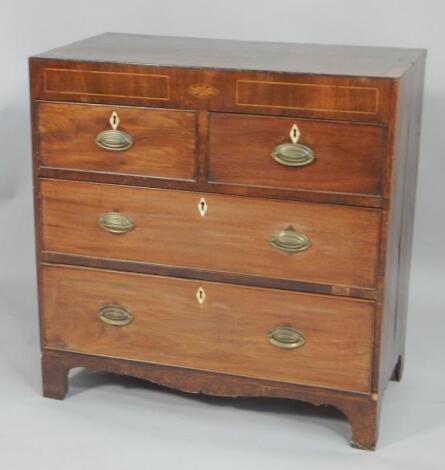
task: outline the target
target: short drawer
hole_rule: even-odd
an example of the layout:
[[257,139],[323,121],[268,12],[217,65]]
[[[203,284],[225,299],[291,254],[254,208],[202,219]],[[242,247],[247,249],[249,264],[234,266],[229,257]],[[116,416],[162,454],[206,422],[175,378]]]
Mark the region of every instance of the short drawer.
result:
[[193,180],[195,176],[196,152],[196,112],[113,106],[53,103],[42,102],[38,108],[38,154],[39,162],[42,166],[66,169],[187,180]]
[[374,303],[366,301],[180,279],[71,267],[44,265],[42,271],[43,327],[43,347],[155,363],[291,383],[365,392],[369,391],[369,383],[372,348]]
[[87,256],[144,262],[159,265],[175,266],[326,284],[374,288],[379,236],[380,212],[376,210],[341,206],[266,200],[241,197],[121,186],[45,179],[41,183],[42,211],[42,236],[43,250]]
[[[222,114],[212,113],[210,119],[209,180],[215,183],[279,189],[327,192],[346,194],[379,196],[382,192],[383,182],[385,128],[373,125],[294,118],[286,118],[262,116]],[[290,134],[294,125],[293,137],[297,145],[287,145],[292,143]]]

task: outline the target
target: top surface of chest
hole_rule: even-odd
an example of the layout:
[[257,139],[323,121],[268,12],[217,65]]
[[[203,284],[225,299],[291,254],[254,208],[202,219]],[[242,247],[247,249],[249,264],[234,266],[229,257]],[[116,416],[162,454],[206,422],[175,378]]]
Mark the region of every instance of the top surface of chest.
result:
[[36,56],[43,59],[120,63],[126,64],[183,67],[194,67],[214,69],[264,71],[376,78],[399,78],[423,51],[418,49],[325,45],[319,44],[306,44],[240,41],[203,38],[190,38],[118,33],[105,33],[58,48]]

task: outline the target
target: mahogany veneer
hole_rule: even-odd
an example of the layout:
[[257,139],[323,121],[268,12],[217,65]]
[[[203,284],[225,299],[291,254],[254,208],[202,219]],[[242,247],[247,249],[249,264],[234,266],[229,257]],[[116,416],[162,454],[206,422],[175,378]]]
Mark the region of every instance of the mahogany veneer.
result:
[[299,119],[298,124],[301,134],[300,142],[312,148],[317,158],[317,164],[309,165],[302,171],[289,171],[288,167],[278,165],[270,156],[271,152],[276,146],[289,140],[289,131],[295,119],[271,117],[212,113],[210,117],[209,167],[208,178],[210,182],[251,187],[262,187],[283,190],[299,190],[328,191],[332,193],[381,196],[383,189],[383,175],[385,164],[384,154],[386,134],[386,128],[382,126],[326,121],[311,119]]
[[61,399],[65,396],[69,368],[84,367],[140,377],[179,390],[223,396],[264,396],[288,398],[337,406],[351,422],[353,446],[371,450],[375,445],[383,392],[390,378],[400,380],[402,372],[425,52],[421,50],[305,45],[189,39],[107,33],[30,58],[37,249],[44,396]]
[[[51,349],[61,349],[103,356],[117,357],[256,378],[266,377],[275,381],[365,392],[369,392],[374,302],[344,298],[217,283],[97,270],[75,267],[43,265],[43,332],[45,344]],[[297,357],[280,348],[272,348],[264,339],[264,331],[283,322],[297,325],[304,331],[307,344]],[[126,328],[111,328],[97,320],[97,306],[112,298],[116,299],[136,316]],[[206,303],[200,304],[196,301],[195,293],[200,286],[206,291]]]
[[[208,195],[204,197],[209,209],[205,217],[201,217],[197,209],[202,193],[181,192],[57,180],[43,180],[41,184],[42,248],[45,252],[69,253],[84,256],[137,261],[158,265],[177,266],[219,271],[366,289],[375,289],[380,213],[374,209],[258,199],[235,196]],[[311,248],[294,256],[271,248],[268,242],[270,236],[289,226],[303,233],[311,239]],[[100,215],[114,209],[132,218],[137,227],[124,236],[117,236],[102,229],[97,222]],[[336,226],[339,219],[342,223]]]
[[[78,105],[42,102],[38,108],[38,120],[40,139],[39,157],[42,167],[47,167],[106,173],[139,175],[193,181],[196,173],[196,142],[197,120],[195,112],[171,110],[160,110],[137,108],[123,108],[119,110],[119,117],[123,124],[121,128],[131,135],[137,144],[125,152],[112,155],[106,150],[97,146],[94,141],[97,134],[109,126],[108,121],[114,108],[109,106]],[[145,158],[148,153],[150,158]]]

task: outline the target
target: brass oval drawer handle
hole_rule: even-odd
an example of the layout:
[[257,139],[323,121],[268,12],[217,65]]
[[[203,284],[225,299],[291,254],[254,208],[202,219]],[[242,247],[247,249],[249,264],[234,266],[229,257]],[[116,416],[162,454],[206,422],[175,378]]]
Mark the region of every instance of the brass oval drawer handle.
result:
[[116,211],[112,211],[102,215],[99,219],[98,223],[100,227],[109,232],[115,234],[124,234],[134,229],[135,225],[134,221],[129,217]]
[[267,337],[270,343],[275,346],[280,348],[287,349],[292,349],[302,347],[305,343],[305,339],[303,334],[297,330],[291,327],[285,326],[281,326],[273,329],[268,332]]
[[291,143],[285,143],[277,146],[271,154],[274,160],[284,166],[299,167],[308,165],[315,160],[315,155],[311,148],[297,143],[300,136],[300,132],[296,124],[294,124],[291,129],[290,133]]
[[311,247],[311,242],[307,236],[300,232],[295,231],[292,227],[290,227],[271,236],[269,242],[272,247],[280,250],[287,253],[292,253],[301,252],[306,250]]
[[125,151],[133,146],[133,140],[131,136],[127,133],[118,129],[119,123],[120,121],[117,113],[115,111],[111,114],[110,121],[111,129],[105,130],[96,135],[95,142],[99,147],[107,150],[116,151]]
[[132,314],[125,308],[121,306],[117,305],[106,305],[99,309],[97,315],[100,320],[105,323],[109,325],[118,326],[124,326],[130,324],[134,318]]

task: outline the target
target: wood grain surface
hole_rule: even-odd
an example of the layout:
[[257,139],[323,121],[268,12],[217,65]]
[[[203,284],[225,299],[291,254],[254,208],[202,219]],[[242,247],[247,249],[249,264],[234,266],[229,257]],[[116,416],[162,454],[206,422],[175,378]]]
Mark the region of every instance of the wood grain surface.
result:
[[[43,270],[44,338],[45,347],[191,368],[280,381],[364,392],[369,390],[369,371],[372,347],[373,302],[363,301],[222,284],[70,267],[61,267],[45,265]],[[305,345],[296,349],[282,349],[272,345],[267,339],[267,331],[279,326],[293,326],[305,336]],[[101,307],[114,304],[122,305],[132,313],[134,320],[127,326],[105,325],[96,314]],[[202,305],[197,301],[196,291],[203,287],[206,296]]]
[[[39,157],[42,166],[119,174],[141,175],[174,179],[193,180],[195,176],[196,162],[196,116],[194,112],[123,107],[119,106],[96,106],[77,104],[49,103],[41,102],[38,109]],[[112,151],[101,148],[95,142],[95,138],[100,132],[111,128],[109,120],[113,111],[117,112],[120,120],[119,129],[129,134],[135,142],[130,149],[123,151]]]
[[104,33],[35,56],[44,59],[63,59],[72,61],[87,60],[93,62],[115,62],[148,65],[158,65],[225,69],[266,71],[271,70],[291,73],[341,75],[363,77],[383,77],[396,78],[403,74],[420,55],[424,54],[425,50],[417,49],[330,45],[228,40],[224,39],[172,37],[140,34]]
[[[209,136],[210,141],[208,178],[212,182],[259,187],[287,189],[312,190],[336,193],[381,195],[383,187],[384,149],[385,128],[376,126],[314,120],[219,114],[212,113],[210,117]],[[278,145],[290,142],[289,132],[294,123],[302,133],[298,142],[309,147],[314,153],[316,160],[307,166],[299,167],[284,166],[272,159],[271,154]]]
[[[137,261],[160,265],[201,268],[209,270],[330,284],[372,288],[375,282],[380,214],[377,210],[255,199],[188,192],[157,190],[56,180],[43,180],[41,184],[43,250],[96,257]],[[288,254],[271,247],[269,241],[271,236],[290,227],[307,236],[312,246],[304,252]],[[103,214],[114,210],[130,217],[136,225],[135,229],[123,235],[110,234],[98,225],[98,220]],[[203,196],[208,208],[204,218],[199,214],[198,205]]]
[[[294,74],[267,71],[227,70],[162,66],[145,66],[133,64],[60,60],[31,58],[30,64],[32,78],[31,91],[33,99],[103,104],[148,106],[158,108],[215,111],[282,116],[292,116],[378,123],[387,123],[392,113],[389,104],[392,81],[386,78],[360,78],[349,76]],[[161,83],[152,79],[140,80],[145,75],[151,77],[164,77]]]

